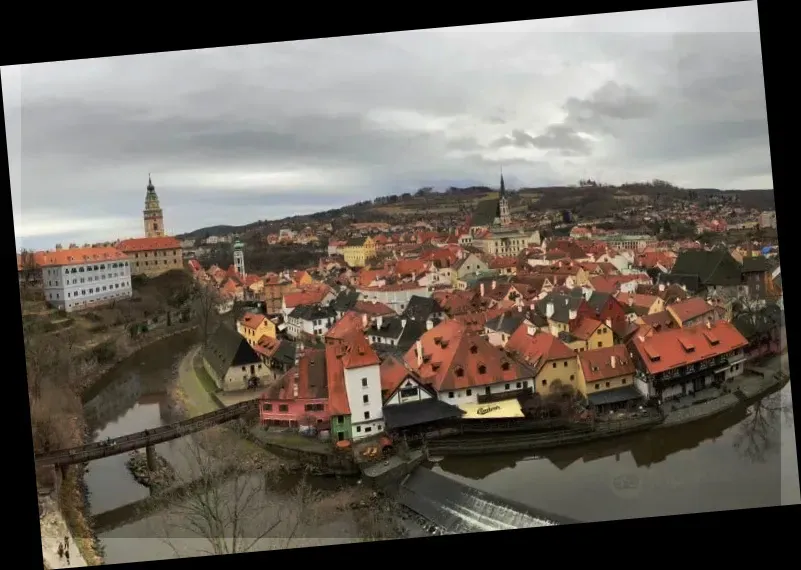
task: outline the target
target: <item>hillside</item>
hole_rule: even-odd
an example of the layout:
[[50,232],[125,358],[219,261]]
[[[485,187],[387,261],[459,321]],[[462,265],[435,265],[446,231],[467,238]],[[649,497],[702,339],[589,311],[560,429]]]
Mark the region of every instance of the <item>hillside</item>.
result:
[[[721,190],[708,188],[682,189],[660,181],[612,186],[597,185],[591,181],[586,181],[588,185],[524,188],[509,191],[511,209],[515,212],[555,210],[568,210],[582,218],[606,217],[627,208],[649,205],[662,208],[680,201],[704,203],[713,199],[735,202],[743,207],[764,210],[774,210],[773,189]],[[497,190],[486,187],[463,188],[452,188],[439,192],[424,188],[414,193],[386,196],[304,216],[295,216],[278,220],[258,221],[240,226],[219,225],[199,229],[177,237],[191,239],[235,233],[244,234],[257,230],[262,234],[277,233],[282,227],[297,228],[309,224],[330,223],[336,228],[351,222],[383,222],[402,224],[427,219],[448,220],[454,223],[461,223],[479,201],[497,195]]]

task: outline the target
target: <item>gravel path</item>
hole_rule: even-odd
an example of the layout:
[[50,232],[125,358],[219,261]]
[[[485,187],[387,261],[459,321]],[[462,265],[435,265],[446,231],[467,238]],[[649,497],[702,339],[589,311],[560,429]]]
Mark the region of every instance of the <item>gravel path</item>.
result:
[[[51,569],[74,567],[82,567],[87,565],[76,545],[63,517],[57,508],[55,502],[49,496],[40,502],[44,513],[40,520],[43,559]],[[58,547],[67,535],[70,539],[69,544],[70,562],[58,557]]]

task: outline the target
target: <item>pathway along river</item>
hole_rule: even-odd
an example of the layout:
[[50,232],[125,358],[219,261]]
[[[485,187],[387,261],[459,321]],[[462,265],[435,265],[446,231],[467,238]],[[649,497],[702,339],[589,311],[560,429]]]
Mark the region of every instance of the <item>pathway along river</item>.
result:
[[[585,521],[776,505],[799,502],[798,473],[792,421],[792,406],[789,385],[781,392],[765,399],[761,404],[682,427],[659,430],[625,439],[560,450],[542,457],[531,454],[500,455],[443,459],[434,469],[481,489],[563,516]],[[169,419],[166,390],[177,364],[193,345],[191,334],[172,338],[144,349],[109,375],[84,407],[96,441],[162,425]],[[164,514],[160,514],[104,532],[99,536],[108,564],[173,557],[172,546],[164,540]],[[90,513],[96,515],[145,498],[150,492],[135,482],[125,467],[126,454],[90,462],[85,479],[90,495]],[[347,516],[333,525],[304,532],[305,537],[321,537],[318,543],[346,542],[356,534],[353,522]],[[184,439],[158,445],[156,450],[180,470],[187,444]],[[183,539],[180,546],[185,555],[198,554],[209,547],[203,539]]]

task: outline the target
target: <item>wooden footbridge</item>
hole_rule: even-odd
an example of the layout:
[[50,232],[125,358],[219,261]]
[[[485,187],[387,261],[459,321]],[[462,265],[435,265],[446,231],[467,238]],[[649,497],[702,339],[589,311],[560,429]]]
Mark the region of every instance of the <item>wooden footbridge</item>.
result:
[[82,446],[38,454],[34,457],[36,466],[56,466],[65,467],[71,465],[84,463],[101,458],[126,453],[137,449],[146,448],[150,449],[157,444],[169,441],[219,425],[242,417],[258,410],[258,400],[254,399],[236,404],[228,407],[167,425],[111,439]]

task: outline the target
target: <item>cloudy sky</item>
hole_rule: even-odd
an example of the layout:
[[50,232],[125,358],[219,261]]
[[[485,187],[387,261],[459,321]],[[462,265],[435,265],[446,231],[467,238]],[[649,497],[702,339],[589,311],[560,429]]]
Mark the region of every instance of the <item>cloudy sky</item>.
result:
[[58,241],[90,241],[141,235],[141,214],[149,171],[160,196],[168,231],[176,233],[214,224],[240,224],[345,205],[360,200],[426,186],[496,184],[501,164],[509,187],[572,183],[587,177],[608,182],[661,178],[682,185],[741,189],[772,187],[764,88],[756,1],[717,5],[351,37],[40,64],[2,68],[2,84],[18,247],[51,247]]

